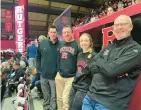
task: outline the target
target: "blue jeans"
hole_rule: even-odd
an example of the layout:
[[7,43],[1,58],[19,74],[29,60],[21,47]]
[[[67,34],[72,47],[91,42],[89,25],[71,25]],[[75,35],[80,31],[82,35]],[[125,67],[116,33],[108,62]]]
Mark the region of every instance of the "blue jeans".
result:
[[39,89],[37,90],[41,93],[42,92],[41,87],[40,79],[39,81],[38,79],[35,83],[35,86]]
[[[40,74],[36,73],[38,74],[35,74],[32,78],[30,89],[31,90],[34,88],[35,84],[36,81],[40,80]],[[37,82],[36,84],[38,84]]]
[[40,80],[37,80],[35,83],[36,88],[37,87],[42,86],[40,84]]
[[82,110],[111,110],[109,109],[103,105],[92,99],[88,96],[86,95],[83,101]]

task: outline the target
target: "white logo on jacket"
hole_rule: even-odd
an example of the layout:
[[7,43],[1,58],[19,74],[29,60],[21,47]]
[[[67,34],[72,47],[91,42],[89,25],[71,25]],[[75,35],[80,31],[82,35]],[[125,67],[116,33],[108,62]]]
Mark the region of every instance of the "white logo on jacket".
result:
[[132,50],[137,53],[138,53],[138,50],[136,49]]
[[108,55],[109,51],[109,50],[106,49],[103,54],[106,55]]

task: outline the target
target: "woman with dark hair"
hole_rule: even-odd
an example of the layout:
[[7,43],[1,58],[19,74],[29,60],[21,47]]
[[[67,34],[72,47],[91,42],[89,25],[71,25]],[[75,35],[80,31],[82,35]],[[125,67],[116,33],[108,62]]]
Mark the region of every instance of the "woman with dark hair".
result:
[[115,11],[115,9],[111,6],[110,5],[107,9],[107,15],[110,15],[114,13]]

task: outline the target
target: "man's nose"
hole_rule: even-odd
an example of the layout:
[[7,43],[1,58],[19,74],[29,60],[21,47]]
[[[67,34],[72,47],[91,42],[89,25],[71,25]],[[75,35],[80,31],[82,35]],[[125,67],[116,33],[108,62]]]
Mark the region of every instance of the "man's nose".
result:
[[67,31],[66,34],[67,35],[68,35]]

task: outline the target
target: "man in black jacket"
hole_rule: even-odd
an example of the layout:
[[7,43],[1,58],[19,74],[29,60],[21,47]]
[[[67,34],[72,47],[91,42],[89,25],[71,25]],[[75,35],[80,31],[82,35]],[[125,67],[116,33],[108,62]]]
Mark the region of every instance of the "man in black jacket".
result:
[[57,30],[55,26],[51,26],[49,29],[48,36],[49,34],[50,39],[45,39],[41,41],[38,47],[37,52],[36,62],[37,70],[38,73],[41,73],[40,82],[41,82],[41,86],[44,98],[43,106],[44,110],[57,110],[56,98],[55,83],[55,78],[57,71],[57,62],[58,50],[59,42],[57,38]]
[[114,22],[114,34],[116,38],[113,42],[113,43],[102,49],[97,56],[93,59],[95,61],[90,64],[91,73],[93,74],[93,78],[89,91],[85,97],[83,101],[83,105],[82,110],[127,110],[131,99],[132,93],[137,82],[139,74],[141,71],[141,60],[140,62],[141,56],[141,46],[136,42],[132,39],[131,34],[130,34],[133,27],[132,22],[130,17],[126,15],[119,15]]
[[22,68],[19,62],[15,62],[13,65],[14,71],[13,75],[14,73],[14,77],[9,80],[8,87],[8,95],[4,97],[11,97],[12,95],[12,89],[16,89],[17,91],[17,85],[18,87],[20,77],[24,77],[25,73],[24,69]]

